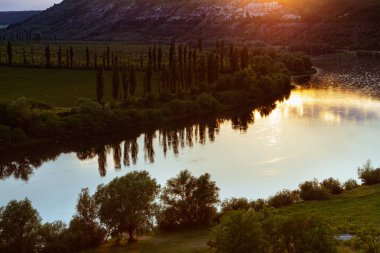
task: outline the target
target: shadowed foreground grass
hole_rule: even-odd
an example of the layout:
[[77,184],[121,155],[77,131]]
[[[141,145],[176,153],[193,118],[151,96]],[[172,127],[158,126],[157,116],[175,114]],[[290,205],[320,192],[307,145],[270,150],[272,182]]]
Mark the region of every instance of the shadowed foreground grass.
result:
[[[370,223],[376,227],[380,226],[380,184],[373,186],[363,186],[334,197],[330,200],[324,201],[310,201],[279,209],[279,213],[287,215],[306,213],[319,213],[331,220],[331,224],[337,228],[342,233],[353,232],[357,229]],[[98,248],[85,251],[82,253],[109,253],[107,252],[118,253],[124,252],[133,253],[183,253],[206,252],[214,252],[208,248],[207,244],[212,228],[205,228],[207,229],[190,230],[173,233],[155,232],[148,236],[141,237],[138,242],[132,245],[125,244],[119,247],[113,246],[112,242],[106,244]],[[344,245],[340,245],[338,253],[345,253],[356,252]]]
[[135,243],[130,245],[128,244],[124,244],[118,247],[112,245],[112,242],[105,244],[99,248],[83,251],[83,253],[107,253],[105,252],[120,253],[124,252],[133,253],[183,253],[206,252],[212,252],[208,250],[207,242],[212,229],[210,228],[202,228],[204,229],[189,230],[173,233],[159,232],[155,232],[150,235],[142,237]]
[[[35,99],[53,106],[64,107],[69,107],[73,106],[78,98],[88,98],[95,99],[96,73],[94,70],[78,70],[33,68],[11,67],[0,67],[0,99],[15,99],[22,97]],[[111,80],[112,76],[110,71],[104,72],[105,90],[105,100],[109,101],[111,97]],[[137,78],[136,95],[141,96],[143,92],[143,72],[137,72]],[[153,84],[158,82],[158,74],[153,75]]]

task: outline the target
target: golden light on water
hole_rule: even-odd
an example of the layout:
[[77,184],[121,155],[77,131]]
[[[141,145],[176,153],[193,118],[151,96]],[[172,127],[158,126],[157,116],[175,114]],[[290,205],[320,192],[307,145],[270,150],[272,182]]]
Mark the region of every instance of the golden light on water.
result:
[[[343,118],[360,121],[361,118],[370,116],[371,117],[380,118],[378,111],[380,107],[380,102],[377,100],[367,96],[363,96],[347,91],[340,91],[339,93],[328,89],[295,89],[292,93],[289,99],[283,102],[278,102],[275,110],[267,117],[272,127],[280,123],[282,119],[295,118],[312,118],[317,119],[328,124],[339,124]],[[255,111],[255,118],[266,118],[261,116],[259,112]]]

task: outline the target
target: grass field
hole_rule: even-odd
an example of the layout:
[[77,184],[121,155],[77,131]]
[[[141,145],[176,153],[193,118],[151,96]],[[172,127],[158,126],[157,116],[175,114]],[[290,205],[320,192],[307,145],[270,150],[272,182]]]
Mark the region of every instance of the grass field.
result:
[[[340,233],[355,232],[355,229],[370,223],[377,227],[380,227],[380,184],[373,186],[363,186],[351,191],[346,192],[327,201],[310,201],[279,209],[280,214],[318,213],[325,216],[330,219],[333,226],[337,227]],[[88,250],[82,253],[119,253],[123,252],[130,253],[183,253],[206,252],[212,252],[208,249],[207,244],[212,228],[207,229],[191,230],[181,232],[171,233],[156,232],[144,237],[140,238],[138,242],[132,245],[114,246],[110,243],[96,249]],[[339,249],[340,253],[356,252],[343,245],[342,244]]]
[[357,228],[365,226],[368,224],[372,224],[376,227],[380,227],[380,185],[375,185],[373,186],[362,186],[351,191],[346,192],[334,197],[330,200],[324,201],[310,201],[294,205],[280,209],[280,213],[286,214],[309,213],[315,212],[327,217],[342,233],[349,232],[354,232]]
[[[66,107],[73,106],[78,98],[88,98],[95,99],[95,94],[96,72],[93,70],[78,70],[56,69],[25,68],[17,67],[0,67],[0,99],[15,99],[20,97],[33,98],[53,106]],[[105,86],[105,101],[110,100],[111,96],[111,72],[104,72]],[[143,91],[143,72],[137,72],[137,80],[136,95],[141,96]],[[158,83],[158,73],[154,73],[152,84]]]

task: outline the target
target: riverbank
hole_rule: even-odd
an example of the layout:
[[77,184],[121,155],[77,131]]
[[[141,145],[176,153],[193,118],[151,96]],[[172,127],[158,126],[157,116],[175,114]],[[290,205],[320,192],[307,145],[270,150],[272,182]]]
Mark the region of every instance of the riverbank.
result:
[[[361,186],[353,190],[349,191],[325,201],[308,201],[288,207],[278,209],[280,214],[291,215],[296,215],[316,213],[327,217],[331,224],[336,230],[338,234],[342,233],[356,233],[359,229],[364,227],[368,224],[372,224],[376,227],[380,227],[380,221],[377,216],[380,212],[380,185],[375,185],[371,186]],[[207,246],[207,241],[211,234],[212,227],[193,230],[188,230],[172,233],[155,232],[147,236],[143,237],[133,245],[124,244],[119,247],[114,246],[111,242],[98,248],[85,251],[83,253],[132,252],[141,252],[160,253],[164,252],[168,253],[175,252],[187,253],[198,252],[213,252]],[[341,241],[338,253],[349,252],[358,252]]]

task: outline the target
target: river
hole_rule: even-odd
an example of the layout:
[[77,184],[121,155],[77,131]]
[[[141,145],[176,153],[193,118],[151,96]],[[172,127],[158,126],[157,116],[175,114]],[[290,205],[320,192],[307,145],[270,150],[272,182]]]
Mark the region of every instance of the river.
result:
[[163,129],[122,140],[118,139],[107,142],[81,146],[76,149],[67,148],[62,150],[49,147],[17,156],[6,155],[0,156],[0,206],[13,199],[21,200],[27,197],[39,212],[44,221],[62,220],[68,222],[74,213],[76,201],[81,188],[88,187],[93,194],[98,184],[110,182],[113,178],[134,170],[146,170],[163,186],[168,179],[178,174],[180,170],[187,169],[197,176],[209,172],[219,187],[221,199],[232,197],[246,197],[250,199],[265,198],[283,189],[295,189],[300,182],[315,178],[322,180],[329,177],[337,178],[342,181],[352,178],[357,179],[357,167],[363,164],[367,159],[371,159],[374,165],[380,165],[380,101],[379,97],[380,77],[380,61],[358,59],[354,57],[332,57],[315,59],[320,72],[309,80],[294,80],[295,87],[288,100],[277,103],[275,107],[265,108],[231,118],[223,119],[213,119],[185,126]]

